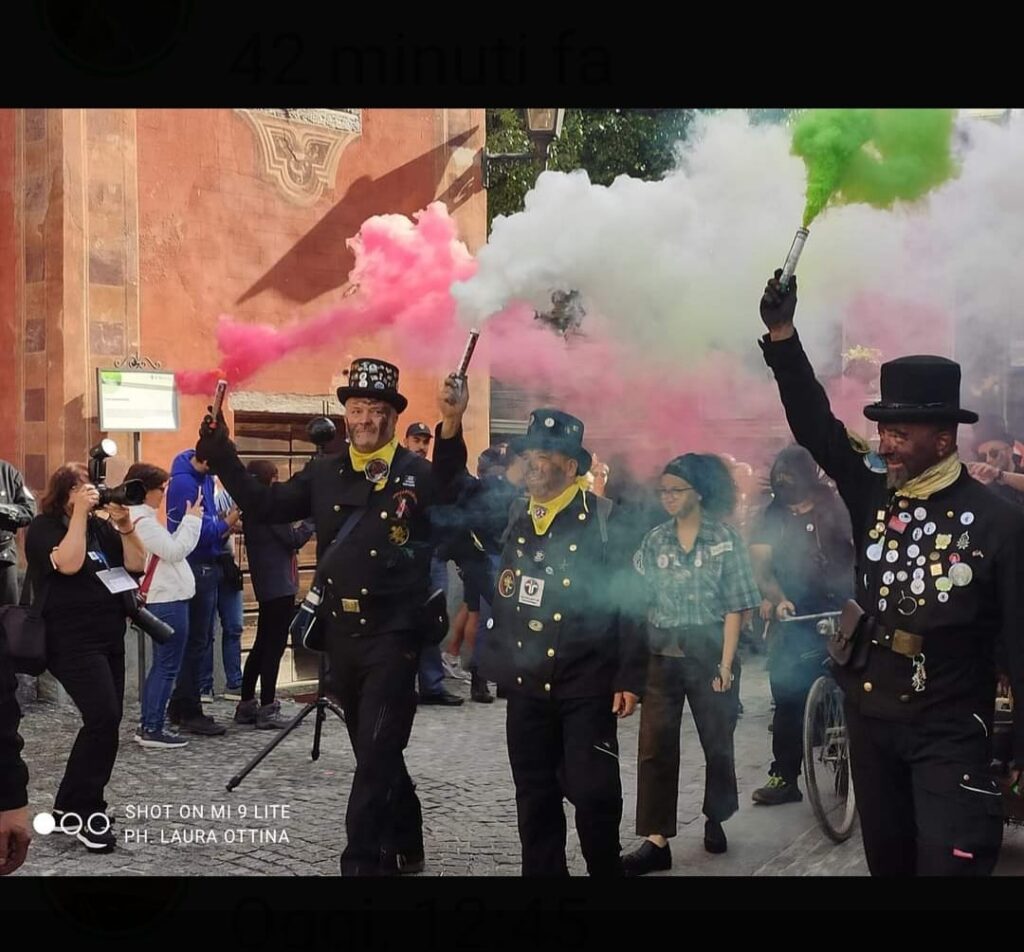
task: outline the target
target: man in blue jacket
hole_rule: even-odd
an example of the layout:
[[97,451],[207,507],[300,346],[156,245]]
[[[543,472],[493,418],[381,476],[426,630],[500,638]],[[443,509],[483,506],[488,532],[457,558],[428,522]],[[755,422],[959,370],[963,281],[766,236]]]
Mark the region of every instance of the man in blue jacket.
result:
[[168,531],[174,532],[184,515],[188,505],[201,493],[204,507],[200,540],[187,559],[195,577],[196,592],[190,604],[188,640],[183,661],[168,708],[168,718],[184,732],[209,736],[225,734],[225,727],[203,712],[200,696],[201,665],[208,646],[212,641],[218,594],[222,570],[219,559],[224,539],[239,517],[236,509],[223,518],[217,515],[214,481],[207,463],[196,460],[194,449],[181,452],[173,461],[166,498]]

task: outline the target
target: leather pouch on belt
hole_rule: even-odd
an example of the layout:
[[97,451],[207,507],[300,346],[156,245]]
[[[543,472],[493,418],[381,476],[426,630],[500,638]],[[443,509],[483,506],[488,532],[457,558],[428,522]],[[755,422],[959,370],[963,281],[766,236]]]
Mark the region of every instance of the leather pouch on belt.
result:
[[828,640],[827,647],[829,656],[836,665],[844,667],[850,664],[857,640],[865,640],[861,636],[867,616],[862,608],[853,599],[845,601],[841,614],[838,625]]

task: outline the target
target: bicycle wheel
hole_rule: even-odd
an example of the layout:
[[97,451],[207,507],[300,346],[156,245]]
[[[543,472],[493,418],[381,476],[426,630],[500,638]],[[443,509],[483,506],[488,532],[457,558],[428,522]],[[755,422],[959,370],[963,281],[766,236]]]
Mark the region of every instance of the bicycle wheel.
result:
[[850,777],[849,754],[842,691],[831,677],[821,676],[812,685],[806,701],[803,729],[804,773],[808,796],[815,815],[824,832],[835,842],[843,842],[851,835],[856,814],[854,791]]

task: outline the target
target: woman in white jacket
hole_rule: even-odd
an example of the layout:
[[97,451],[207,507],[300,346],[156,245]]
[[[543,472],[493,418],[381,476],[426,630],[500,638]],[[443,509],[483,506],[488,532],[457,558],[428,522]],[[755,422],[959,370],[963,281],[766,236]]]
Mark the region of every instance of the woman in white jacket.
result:
[[186,746],[187,740],[164,730],[166,709],[183,659],[189,632],[189,603],[195,593],[195,581],[187,557],[198,544],[203,510],[201,494],[189,506],[173,536],[157,518],[157,511],[162,504],[169,478],[165,470],[148,463],[134,463],[124,478],[141,480],[146,491],[144,504],[130,508],[132,522],[140,540],[149,554],[145,573],[139,586],[148,610],[175,629],[173,637],[163,644],[154,644],[153,661],[145,683],[141,703],[141,723],[135,734],[135,741],[145,748],[174,748]]

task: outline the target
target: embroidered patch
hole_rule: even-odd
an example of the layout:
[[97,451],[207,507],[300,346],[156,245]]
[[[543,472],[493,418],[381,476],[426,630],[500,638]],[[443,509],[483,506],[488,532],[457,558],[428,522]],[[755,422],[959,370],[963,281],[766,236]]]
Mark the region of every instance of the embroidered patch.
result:
[[715,557],[725,552],[729,552],[733,551],[733,544],[731,540],[712,545],[709,549],[709,554],[711,557]]
[[406,475],[402,481],[402,486],[408,488],[415,488],[416,484],[416,479],[414,475]]
[[518,601],[523,604],[535,607],[540,607],[542,600],[545,580],[527,576],[523,576],[520,583]]
[[506,569],[501,574],[498,581],[498,588],[499,594],[503,597],[508,598],[512,597],[515,591],[515,577],[514,572],[510,569]]
[[394,522],[389,526],[388,535],[389,542],[396,546],[404,546],[409,541],[410,535],[409,529],[406,524],[399,522]]

